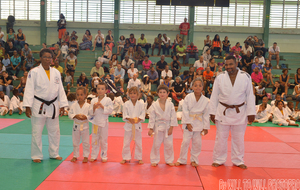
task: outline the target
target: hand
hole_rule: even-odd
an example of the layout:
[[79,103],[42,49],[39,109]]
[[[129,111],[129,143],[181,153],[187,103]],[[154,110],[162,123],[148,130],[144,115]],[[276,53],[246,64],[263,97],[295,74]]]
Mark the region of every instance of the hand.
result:
[[64,107],[60,108],[59,112],[61,117],[62,116],[64,115]]
[[153,129],[149,129],[148,134],[150,136],[152,136],[153,132]]
[[204,135],[203,135],[204,137],[207,133],[208,135],[208,130],[207,129],[203,129],[201,133],[201,135],[203,131]]
[[187,127],[188,131],[192,132],[193,130],[192,131],[193,128],[191,124],[187,124]]
[[251,125],[255,119],[255,115],[249,115],[248,117],[248,121]]
[[26,112],[25,113],[28,118],[31,118],[32,112],[31,113],[31,108],[30,107],[26,107]]
[[216,123],[215,119],[215,115],[210,115],[210,117],[211,121],[215,124]]
[[171,126],[168,131],[168,136],[172,135],[173,129],[173,127]]
[[94,110],[98,109],[100,107],[99,102],[98,102],[94,104],[93,107]]

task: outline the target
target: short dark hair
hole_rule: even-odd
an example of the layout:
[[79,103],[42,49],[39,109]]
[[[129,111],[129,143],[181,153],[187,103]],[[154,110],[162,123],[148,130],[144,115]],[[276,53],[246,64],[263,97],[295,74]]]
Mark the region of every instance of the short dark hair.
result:
[[278,107],[278,104],[281,102],[284,106],[284,104],[283,100],[279,100],[278,102],[276,99],[275,106]]
[[161,90],[165,90],[168,94],[169,92],[169,88],[165,85],[161,84],[163,85],[159,85],[157,89],[157,93]]
[[50,53],[52,57],[52,59],[54,55],[52,50],[51,50],[47,48],[43,49],[42,49],[39,54],[40,58],[41,57],[46,53]]
[[282,70],[282,74],[283,73],[286,71],[288,71],[288,69],[286,68]]
[[275,44],[277,44],[277,42],[272,43]]
[[225,60],[225,61],[228,60],[234,60],[234,63],[236,63],[236,58],[234,56],[230,55],[226,57]]
[[146,97],[150,97],[153,101],[154,100],[154,96],[153,95],[149,95]]
[[17,93],[18,95],[18,89],[14,88],[12,93],[14,93],[12,94],[16,96]]

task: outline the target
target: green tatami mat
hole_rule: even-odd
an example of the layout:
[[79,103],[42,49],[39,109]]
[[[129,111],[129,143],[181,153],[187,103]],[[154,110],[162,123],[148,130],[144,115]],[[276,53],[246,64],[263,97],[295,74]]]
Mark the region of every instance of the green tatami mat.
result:
[[[256,127],[254,126],[263,127],[276,127],[291,128],[300,128],[296,126],[280,126],[276,124],[273,124],[273,123],[269,121],[265,123],[252,123],[252,125],[248,125],[248,127]],[[298,124],[300,124],[300,122],[295,122]]]

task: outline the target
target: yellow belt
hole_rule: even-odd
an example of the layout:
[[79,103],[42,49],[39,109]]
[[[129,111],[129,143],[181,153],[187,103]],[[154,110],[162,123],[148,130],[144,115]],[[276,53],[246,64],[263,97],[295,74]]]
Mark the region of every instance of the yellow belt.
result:
[[80,123],[75,121],[75,124],[80,126],[80,131],[83,131],[83,124],[87,122],[80,122]]
[[202,121],[202,120],[201,116],[204,114],[190,114],[189,116],[193,118],[193,120],[198,119],[196,120]]
[[[133,139],[131,140],[135,141],[135,124],[132,124],[132,131]],[[139,122],[138,121],[138,118],[136,117],[134,118],[133,118],[135,123]],[[130,123],[131,124],[128,120],[127,123]]]

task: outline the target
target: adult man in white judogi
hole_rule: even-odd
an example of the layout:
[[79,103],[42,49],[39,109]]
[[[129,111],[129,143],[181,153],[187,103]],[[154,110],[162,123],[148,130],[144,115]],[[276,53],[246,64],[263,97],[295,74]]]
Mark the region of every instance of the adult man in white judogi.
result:
[[42,133],[45,123],[47,128],[48,133],[49,145],[49,156],[54,159],[61,160],[63,159],[59,155],[59,145],[60,139],[59,119],[58,117],[60,112],[61,117],[64,112],[64,107],[68,106],[68,102],[65,93],[61,80],[61,75],[57,69],[49,67],[51,63],[53,56],[53,52],[49,49],[43,49],[40,53],[41,64],[33,69],[29,72],[25,88],[23,106],[26,107],[26,116],[31,118],[32,128],[31,159],[36,163],[40,163],[43,158],[42,149]]
[[238,64],[234,56],[228,56],[225,60],[225,67],[226,71],[219,74],[216,79],[213,86],[213,90],[210,101],[210,110],[211,120],[216,124],[217,130],[215,145],[213,155],[213,162],[212,166],[217,167],[225,163],[227,158],[227,142],[230,130],[231,132],[231,140],[232,144],[231,157],[233,164],[245,170],[247,167],[244,163],[243,156],[244,158],[244,136],[247,125],[247,122],[251,123],[254,121],[256,112],[255,105],[255,98],[253,92],[252,82],[249,74],[240,70],[237,68]]

